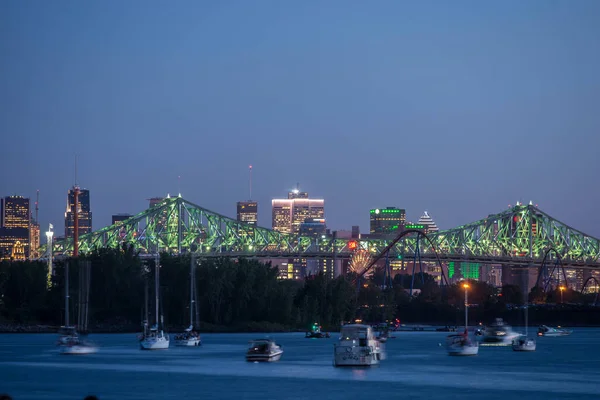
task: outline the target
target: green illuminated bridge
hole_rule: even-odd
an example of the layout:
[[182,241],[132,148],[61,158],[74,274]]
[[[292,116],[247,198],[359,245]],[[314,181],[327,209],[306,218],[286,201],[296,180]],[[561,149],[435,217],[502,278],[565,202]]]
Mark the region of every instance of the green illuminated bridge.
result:
[[[153,255],[159,252],[184,253],[193,253],[199,257],[244,257],[297,258],[350,257],[356,250],[366,250],[374,255],[381,253],[395,239],[336,239],[332,237],[313,238],[282,234],[273,230],[249,225],[205,209],[179,197],[172,197],[124,221],[80,237],[79,246],[80,252],[88,252],[100,248],[117,248],[126,243],[134,246],[141,254]],[[392,246],[389,252],[394,257],[412,257],[417,251],[423,260],[435,260],[437,254],[442,263],[455,262],[468,262],[517,266],[540,266],[545,258],[549,260],[559,257],[565,267],[589,268],[600,269],[600,240],[587,235],[556,220],[532,205],[519,205],[472,223],[427,235],[431,242],[422,239],[422,235],[409,234]],[[73,238],[55,241],[53,248],[53,256],[69,256],[73,249]]]

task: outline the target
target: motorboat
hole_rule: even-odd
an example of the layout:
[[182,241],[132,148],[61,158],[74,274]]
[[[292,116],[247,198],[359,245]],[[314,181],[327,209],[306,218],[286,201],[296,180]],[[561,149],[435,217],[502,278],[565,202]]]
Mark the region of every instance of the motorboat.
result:
[[62,326],[59,331],[59,338],[57,341],[57,345],[65,345],[69,343],[71,343],[75,340],[78,340],[79,336],[75,327],[73,326]]
[[565,329],[558,327],[557,328],[549,327],[545,325],[541,325],[538,329],[538,336],[552,337],[565,336],[571,335],[573,331],[571,330]]
[[470,287],[468,283],[464,283],[463,286],[465,290],[465,298],[464,302],[465,316],[465,328],[463,334],[457,334],[449,335],[446,340],[446,348],[449,355],[454,356],[473,356],[478,354],[479,347],[477,342],[474,342],[470,340],[468,332],[468,288]]
[[527,352],[531,352],[536,350],[536,342],[533,338],[528,338],[528,307],[529,306],[525,305],[525,335],[521,335],[513,339],[512,343],[512,347],[513,351]]
[[82,339],[77,336],[73,336],[65,339],[62,345],[60,345],[59,350],[60,354],[67,355],[80,355],[93,354],[98,351],[98,347],[92,343]]
[[283,353],[282,346],[269,339],[258,339],[249,342],[249,346],[246,355],[246,360],[250,362],[274,362],[279,361]]
[[339,343],[334,345],[334,366],[370,366],[379,364],[381,360],[385,359],[384,345],[377,340],[370,326],[361,324],[349,324],[342,326],[340,334]]
[[486,327],[482,339],[482,345],[487,346],[511,346],[513,339],[517,338],[520,334],[512,330],[511,326],[504,323],[504,321],[500,318],[496,318],[495,322]]
[[380,331],[379,335],[377,336],[377,340],[381,343],[386,343],[389,338],[389,331],[387,330],[382,330],[384,331]]
[[527,351],[531,352],[536,350],[536,343],[534,339],[529,338],[525,335],[521,335],[513,339],[512,343],[512,347],[513,351],[523,351],[523,352]]
[[169,335],[164,332],[163,330],[159,330],[157,325],[155,325],[149,329],[145,329],[140,339],[140,346],[142,350],[163,350],[169,348]]
[[468,331],[465,330],[464,334],[456,334],[448,336],[446,342],[446,347],[449,355],[454,356],[473,356],[478,354],[479,347],[477,342],[471,340],[468,335]]
[[305,338],[330,338],[330,334],[326,332],[325,333],[321,331],[321,327],[318,323],[314,323],[312,326],[310,331],[306,332]]
[[194,331],[192,325],[182,333],[175,336],[175,345],[178,346],[186,347],[201,346],[201,338],[198,332]]

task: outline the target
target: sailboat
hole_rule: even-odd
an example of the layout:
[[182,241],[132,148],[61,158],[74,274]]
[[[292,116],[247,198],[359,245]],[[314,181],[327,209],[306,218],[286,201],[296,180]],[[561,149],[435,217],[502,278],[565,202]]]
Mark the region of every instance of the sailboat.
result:
[[462,285],[465,290],[465,330],[463,334],[456,334],[447,336],[446,345],[448,354],[454,356],[472,356],[478,354],[478,343],[471,340],[468,335],[468,299],[467,290],[470,286],[466,283]]
[[525,306],[525,335],[521,335],[513,339],[512,344],[513,351],[536,351],[536,342],[533,338],[528,338],[528,303]]
[[83,355],[96,353],[98,350],[97,346],[89,342],[82,339],[77,331],[76,327],[70,325],[69,316],[70,318],[69,307],[69,266],[67,262],[65,265],[65,325],[61,327],[59,332],[60,336],[58,342],[59,350],[60,354],[67,355]]
[[[169,349],[169,336],[163,331],[162,326],[159,328],[159,261],[157,257],[155,264],[155,324],[149,328],[147,321],[144,321],[144,331],[140,339],[140,346],[142,350],[152,350]],[[161,326],[162,324],[162,315],[161,317]]]
[[201,345],[201,340],[200,336],[198,332],[194,331],[194,312],[197,306],[196,301],[195,278],[195,260],[192,256],[190,267],[190,303],[189,307],[190,319],[190,326],[182,333],[175,336],[175,345],[178,346],[188,347],[199,346]]

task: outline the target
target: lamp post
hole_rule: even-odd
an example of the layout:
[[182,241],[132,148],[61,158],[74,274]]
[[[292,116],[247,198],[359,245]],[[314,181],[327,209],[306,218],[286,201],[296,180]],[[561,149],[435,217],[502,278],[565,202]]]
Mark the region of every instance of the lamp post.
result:
[[468,292],[469,284],[464,282],[463,287],[465,291],[465,298],[464,302],[465,308],[465,331],[469,330],[468,329]]
[[563,293],[565,289],[565,287],[564,286],[560,286],[559,288],[561,296],[561,303],[565,302],[563,300]]
[[47,253],[48,261],[47,284],[47,288],[50,288],[52,285],[53,263],[53,241],[52,243],[53,235],[53,227],[51,223],[49,226],[49,230],[45,233],[47,238]]

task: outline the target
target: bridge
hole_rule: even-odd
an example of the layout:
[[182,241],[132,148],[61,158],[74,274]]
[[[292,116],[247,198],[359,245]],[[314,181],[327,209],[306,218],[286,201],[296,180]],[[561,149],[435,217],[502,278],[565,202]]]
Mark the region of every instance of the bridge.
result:
[[[389,256],[410,258],[418,254],[423,261],[459,262],[530,267],[540,267],[547,262],[558,261],[566,268],[600,269],[600,240],[585,234],[553,218],[533,205],[518,204],[508,209],[475,222],[452,229],[426,234],[427,241],[422,240],[424,235],[408,234],[396,242],[394,237],[379,239],[342,239],[334,236],[308,237],[281,233],[273,230],[244,223],[206,209],[179,197],[167,197],[160,203],[124,221],[81,236],[79,240],[79,251],[85,253],[101,248],[117,248],[125,244],[131,245],[143,255],[153,255],[163,251],[175,254],[192,253],[200,258],[215,257],[313,258],[349,257],[361,250],[374,255],[381,254],[389,245]],[[73,238],[56,240],[53,244],[53,256],[70,256],[73,250]]]

